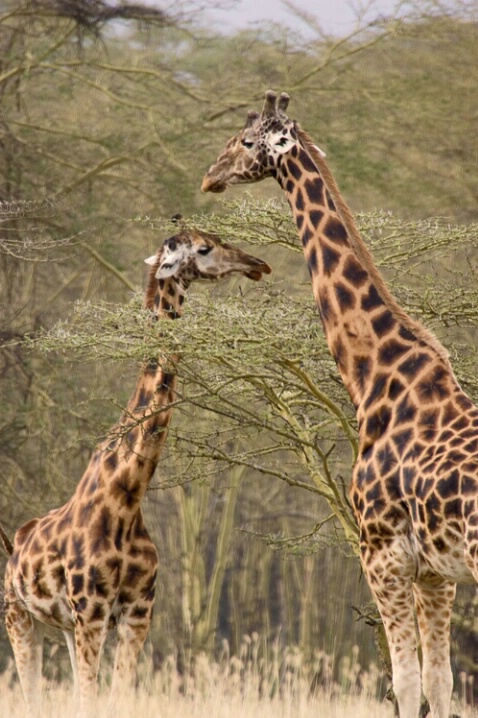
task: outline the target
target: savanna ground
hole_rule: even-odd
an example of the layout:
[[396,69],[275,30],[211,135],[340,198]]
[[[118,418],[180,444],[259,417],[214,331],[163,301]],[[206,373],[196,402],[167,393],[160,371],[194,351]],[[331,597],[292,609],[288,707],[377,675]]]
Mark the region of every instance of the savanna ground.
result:
[[[139,663],[137,689],[120,700],[112,711],[108,704],[108,676],[103,675],[95,712],[96,718],[126,718],[131,716],[173,718],[251,718],[259,715],[263,718],[339,718],[391,718],[395,715],[392,703],[387,699],[383,673],[373,665],[365,671],[360,664],[359,648],[354,646],[351,658],[340,661],[337,681],[332,678],[333,657],[318,651],[310,663],[305,663],[299,649],[291,648],[280,651],[272,646],[267,659],[260,659],[258,636],[245,637],[240,656],[230,657],[225,643],[222,658],[213,663],[203,654],[195,660],[194,666],[180,675],[177,670],[175,656],[168,656],[159,670],[152,670],[153,662],[145,653]],[[72,684],[67,678],[62,681],[44,679],[42,718],[62,718],[75,715],[75,703]],[[0,711],[2,718],[24,718],[25,706],[12,662],[0,678]],[[476,716],[477,712],[465,706],[470,680],[462,673],[452,705],[453,713],[465,718]],[[46,671],[59,661],[59,656],[54,647],[47,662]],[[315,671],[319,678],[315,688],[310,676]]]
[[[344,666],[341,673],[344,685],[333,682],[312,692],[300,666],[300,653],[291,651],[284,664],[279,667],[273,660],[269,667],[253,658],[228,658],[212,665],[205,657],[197,659],[193,678],[185,679],[176,672],[174,659],[166,660],[161,670],[150,673],[151,661],[142,661],[137,691],[119,702],[113,711],[108,711],[108,688],[103,684],[97,703],[96,717],[113,715],[117,718],[131,716],[173,718],[179,715],[183,718],[247,718],[259,715],[263,718],[308,718],[314,716],[325,718],[340,718],[354,714],[355,718],[393,717],[392,705],[385,698],[382,702],[376,698],[379,675],[375,670],[361,674],[359,687],[351,689],[350,682],[357,683],[361,671],[358,662],[354,659]],[[72,685],[69,681],[58,682],[45,680],[42,717],[57,718],[76,714]],[[1,718],[24,718],[25,707],[13,664],[0,678]],[[278,670],[282,675],[280,691],[274,691]],[[269,676],[264,681],[264,672]]]

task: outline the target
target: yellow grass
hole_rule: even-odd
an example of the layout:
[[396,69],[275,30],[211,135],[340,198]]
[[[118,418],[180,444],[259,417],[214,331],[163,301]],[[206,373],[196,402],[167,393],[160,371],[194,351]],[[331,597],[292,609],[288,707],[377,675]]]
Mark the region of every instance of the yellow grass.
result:
[[[184,696],[179,693],[168,695],[149,686],[147,690],[141,688],[115,708],[113,718],[198,718],[350,718],[392,718],[393,712],[391,706],[369,698],[354,695],[333,697],[321,693],[314,697],[287,695],[275,697],[271,699],[224,690],[220,685],[209,695]],[[58,686],[44,686],[42,717],[47,718],[74,718],[75,708],[71,686],[65,684]],[[0,678],[0,712],[3,718],[25,718],[25,707],[19,685],[9,686],[9,678],[5,675]],[[112,718],[107,709],[107,696],[101,693],[98,699],[94,718]]]
[[[204,656],[197,658],[185,677],[178,674],[173,656],[166,660],[160,670],[152,673],[150,659],[143,660],[140,666],[138,688],[115,706],[114,711],[108,711],[108,688],[104,685],[100,688],[94,718],[205,718],[394,718],[393,706],[385,699],[379,700],[380,673],[373,667],[365,672],[358,663],[358,650],[354,650],[352,658],[343,660],[339,665],[338,676],[334,680],[330,671],[331,659],[320,652],[315,655],[315,666],[320,672],[320,684],[311,692],[310,670],[312,665],[304,666],[299,650],[287,649],[279,657],[273,654],[268,665],[255,654],[253,641],[240,658],[228,657],[213,663]],[[60,683],[45,680],[42,701],[42,718],[75,718],[75,704],[72,685],[68,679]],[[0,677],[0,718],[25,718],[25,706],[13,663]],[[459,705],[456,697],[452,710],[463,718],[476,718],[477,712]]]

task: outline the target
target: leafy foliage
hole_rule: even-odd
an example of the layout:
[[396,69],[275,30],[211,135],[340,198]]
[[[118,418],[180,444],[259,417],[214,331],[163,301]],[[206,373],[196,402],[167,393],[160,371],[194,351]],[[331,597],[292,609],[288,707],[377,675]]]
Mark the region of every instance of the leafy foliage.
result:
[[[137,296],[130,306],[78,304],[76,326],[67,330],[63,321],[34,344],[49,350],[60,350],[83,360],[141,359],[147,356],[181,354],[180,373],[185,387],[177,402],[183,417],[178,435],[178,452],[188,466],[192,455],[241,465],[324,495],[350,542],[355,543],[356,530],[347,500],[337,486],[335,462],[351,462],[356,450],[354,416],[327,348],[308,288],[302,284],[285,288],[289,268],[294,265],[295,256],[279,265],[279,277],[265,285],[231,296],[205,293],[193,296],[183,321],[162,323],[159,338]],[[474,381],[476,357],[462,350],[457,329],[465,333],[474,329],[478,297],[470,278],[476,271],[473,259],[478,227],[450,227],[437,220],[404,222],[384,214],[360,216],[362,230],[374,249],[379,266],[384,264],[400,301],[450,342],[458,377],[476,397],[478,389]],[[196,226],[275,251],[278,246],[296,251],[295,230],[291,225],[288,208],[274,202],[263,202],[233,203],[231,212],[222,216],[206,215],[192,220]],[[191,406],[218,419],[191,421]],[[258,447],[253,440],[259,433],[265,439]],[[350,455],[344,454],[344,443],[350,444]],[[305,471],[311,483],[298,478]],[[284,453],[291,452],[290,459],[284,459]],[[299,474],[290,467],[300,467]]]

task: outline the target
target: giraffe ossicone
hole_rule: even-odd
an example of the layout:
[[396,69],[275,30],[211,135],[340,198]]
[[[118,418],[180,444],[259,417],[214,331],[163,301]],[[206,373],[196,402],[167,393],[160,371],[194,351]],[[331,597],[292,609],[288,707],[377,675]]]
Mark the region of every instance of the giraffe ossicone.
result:
[[[360,548],[363,567],[383,620],[391,654],[394,690],[401,718],[418,718],[422,688],[433,718],[448,718],[452,691],[452,674],[450,664],[450,623],[456,583],[478,581],[478,409],[460,387],[452,371],[446,350],[423,325],[408,315],[391,295],[317,146],[300,125],[285,114],[290,98],[268,91],[261,113],[249,113],[244,129],[228,141],[225,148],[203,178],[202,191],[222,192],[230,185],[255,182],[272,176],[285,192],[295,218],[327,342],[358,415],[359,449],[349,493],[360,530]],[[418,658],[414,608],[417,617],[422,653],[421,668]]]
[[[98,445],[74,494],[66,504],[26,523],[16,531],[13,546],[0,526],[0,539],[9,557],[5,575],[5,619],[29,716],[41,715],[42,648],[45,624],[63,630],[69,651],[79,699],[80,716],[92,716],[102,647],[109,628],[116,628],[117,643],[110,697],[114,702],[133,681],[137,658],[149,630],[153,608],[158,555],[144,523],[141,502],[155,471],[166,437],[176,396],[177,376],[170,371],[167,359],[159,358],[145,363],[124,413],[103,442]],[[157,317],[181,317],[185,293],[191,282],[202,279],[214,280],[238,273],[256,280],[271,271],[266,262],[221,241],[217,236],[181,226],[179,232],[165,241],[157,254],[147,260],[150,269],[144,304]]]

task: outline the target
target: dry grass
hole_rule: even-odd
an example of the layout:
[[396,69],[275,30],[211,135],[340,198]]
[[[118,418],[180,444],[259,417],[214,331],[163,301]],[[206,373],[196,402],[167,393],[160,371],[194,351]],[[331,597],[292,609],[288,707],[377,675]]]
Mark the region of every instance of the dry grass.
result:
[[[113,718],[129,718],[134,715],[143,718],[212,718],[293,718],[344,718],[352,715],[356,718],[392,718],[393,712],[389,705],[385,705],[373,699],[356,695],[335,697],[319,694],[314,697],[286,695],[273,698],[260,698],[256,695],[233,693],[217,685],[217,692],[207,695],[185,696],[179,693],[168,695],[152,689],[141,689],[115,709]],[[71,687],[64,684],[61,686],[47,686],[43,698],[43,718],[58,718],[73,717],[75,713]],[[8,677],[2,676],[0,680],[0,701],[2,718],[25,718],[25,707],[19,686],[10,687]],[[100,694],[95,718],[102,718],[108,716],[106,696]]]
[[[178,674],[173,656],[165,661],[160,671],[151,673],[151,661],[143,659],[140,669],[139,689],[116,707],[113,714],[114,718],[129,718],[134,715],[143,718],[256,718],[344,718],[352,715],[356,718],[392,718],[393,712],[391,705],[376,698],[380,681],[379,672],[374,669],[363,671],[358,662],[358,650],[354,651],[352,658],[341,662],[338,681],[332,678],[331,658],[318,651],[312,664],[305,664],[299,649],[271,650],[268,660],[260,658],[258,640],[254,637],[245,640],[240,657],[229,657],[226,649],[220,661],[212,662],[204,656],[199,656],[186,678]],[[70,681],[44,683],[43,718],[63,718],[75,715],[73,692]],[[0,702],[2,718],[24,718],[25,708],[19,684],[15,679],[13,662],[8,671],[0,676]],[[100,692],[95,718],[107,717],[108,690],[105,686]],[[315,674],[318,680],[315,692],[311,691],[311,674]]]
[[[366,671],[361,668],[358,659],[358,649],[354,649],[352,657],[341,661],[334,680],[331,671],[332,659],[321,652],[317,652],[313,663],[305,664],[299,649],[287,649],[280,654],[272,649],[269,662],[259,658],[258,646],[253,637],[244,643],[241,657],[229,657],[226,650],[221,660],[212,662],[204,656],[197,658],[186,679],[177,673],[174,656],[167,659],[160,670],[152,673],[150,660],[142,660],[139,671],[139,688],[108,712],[108,690],[105,684],[100,691],[94,718],[212,718],[319,718],[394,718],[393,706],[386,700],[379,700],[378,696],[384,692],[380,672],[373,667]],[[61,683],[52,681],[44,685],[42,718],[72,718],[76,715],[72,684],[66,680]],[[13,664],[0,677],[0,715],[4,718],[25,718],[25,706]],[[477,712],[459,705],[459,700],[454,700],[453,711],[463,718],[476,718]],[[311,673],[320,677],[315,689],[311,691]]]

